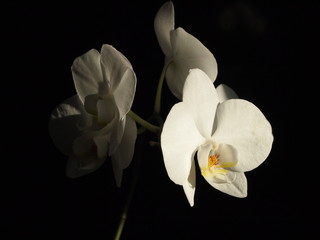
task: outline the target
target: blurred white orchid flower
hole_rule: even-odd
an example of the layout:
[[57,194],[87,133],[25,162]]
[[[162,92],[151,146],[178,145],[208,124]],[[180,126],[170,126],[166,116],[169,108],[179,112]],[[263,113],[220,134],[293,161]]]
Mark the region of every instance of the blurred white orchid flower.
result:
[[103,45],[100,53],[94,49],[75,59],[71,68],[74,82],[77,94],[63,102],[52,112],[49,124],[49,131],[54,143],[59,148],[61,152],[69,156],[67,167],[67,176],[73,178],[82,176],[94,171],[100,167],[104,162],[107,156],[111,156],[114,173],[117,185],[120,186],[122,177],[122,172],[131,162],[134,153],[134,149],[137,133],[136,122],[127,115],[131,107],[135,93],[136,85],[136,76],[129,61],[118,51],[110,45]]
[[157,13],[154,20],[154,28],[160,46],[165,56],[165,64],[171,63],[168,66],[166,73],[166,79],[168,86],[171,91],[178,99],[182,100],[182,92],[185,80],[191,68],[198,68],[204,71],[214,83],[217,75],[217,63],[213,55],[200,41],[190,34],[185,31],[184,29],[180,28],[175,29],[174,16],[174,5],[170,0],[162,6]]

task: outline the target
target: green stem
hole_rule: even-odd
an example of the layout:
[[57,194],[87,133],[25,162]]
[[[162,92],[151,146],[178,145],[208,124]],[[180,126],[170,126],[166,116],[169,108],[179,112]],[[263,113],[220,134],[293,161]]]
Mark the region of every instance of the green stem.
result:
[[141,127],[137,129],[137,135],[139,135],[143,134],[146,130],[144,127]]
[[140,139],[136,148],[135,158],[136,160],[135,165],[133,171],[132,181],[130,183],[130,187],[127,200],[124,209],[123,209],[121,217],[116,234],[114,240],[120,240],[127,218],[129,207],[131,203],[133,198],[134,192],[136,188],[138,180],[139,172],[141,166],[143,150],[144,139],[144,135],[142,135]]
[[[131,203],[136,185],[137,184],[138,174],[136,173],[133,177],[131,184],[130,190],[128,196],[127,201],[122,213],[121,217],[116,234],[114,240],[120,240],[121,235],[123,231],[123,229],[125,225],[128,213],[128,210]],[[137,172],[137,171],[138,170],[134,171]]]
[[169,65],[173,62],[173,59],[169,59],[164,66],[159,79],[156,95],[155,100],[154,109],[154,113],[159,114],[160,114],[161,105],[161,101],[162,89],[165,76],[165,74]]
[[124,225],[125,225],[128,213],[128,210],[132,200],[137,183],[138,177],[138,166],[136,166],[135,173],[132,180],[126,204],[123,210],[121,217],[116,234],[114,240],[120,240],[121,235],[123,231]]
[[160,129],[159,127],[152,124],[148,122],[142,118],[132,111],[130,110],[128,114],[129,116],[135,120],[135,121],[148,130],[154,133],[155,133],[161,130]]
[[[128,210],[126,209],[125,210],[122,215],[121,218],[116,234],[114,240],[119,240],[121,236],[125,223],[127,216],[127,212]],[[126,207],[124,208],[128,208]]]

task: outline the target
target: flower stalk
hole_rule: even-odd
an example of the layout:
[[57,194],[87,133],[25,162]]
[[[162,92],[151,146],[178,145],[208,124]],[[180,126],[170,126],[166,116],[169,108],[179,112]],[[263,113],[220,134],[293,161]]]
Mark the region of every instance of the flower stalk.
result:
[[128,116],[129,116],[133,119],[143,127],[151,132],[156,133],[160,131],[160,127],[154,125],[145,120],[131,110],[128,112]]
[[169,59],[171,60],[167,61],[162,70],[159,80],[156,93],[154,108],[154,114],[158,115],[160,114],[161,106],[161,99],[163,83],[165,78],[165,75],[169,65],[173,62],[173,59]]
[[126,203],[122,213],[118,227],[114,240],[119,240],[121,237],[127,218],[128,210],[131,203],[133,197],[134,191],[136,187],[138,176],[137,169],[136,167],[135,172],[131,184],[130,189]]
[[114,240],[120,240],[127,218],[129,208],[132,201],[135,190],[137,185],[140,167],[141,167],[142,157],[143,150],[145,141],[145,134],[140,136],[140,138],[137,142],[136,153],[135,158],[136,160],[135,165],[133,171],[132,181],[130,183],[130,187],[127,200],[123,209],[119,223],[118,228],[116,232]]
[[[118,227],[114,240],[119,240],[121,237],[127,218],[128,210],[131,203],[134,192],[136,187],[138,176],[138,169],[141,161],[141,157],[138,157],[138,160],[136,168],[133,177],[128,195],[127,201],[123,210]],[[161,102],[162,89],[166,71],[171,62],[172,64],[172,59],[170,59],[164,66],[159,79],[155,100],[154,108],[154,112],[151,118],[152,119],[160,120],[157,118],[160,118]],[[128,115],[144,128],[138,130],[138,135],[139,133],[144,133],[145,128],[146,129],[150,131],[150,132],[157,133],[161,130],[161,128],[150,123],[141,117],[131,110],[128,113]],[[150,145],[152,145],[151,142]]]

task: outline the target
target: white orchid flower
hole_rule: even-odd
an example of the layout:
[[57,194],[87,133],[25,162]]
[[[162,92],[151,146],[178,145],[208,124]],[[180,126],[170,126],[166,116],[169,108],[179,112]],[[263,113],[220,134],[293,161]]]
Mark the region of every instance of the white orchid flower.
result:
[[259,166],[267,157],[271,150],[273,139],[271,125],[259,109],[250,102],[240,99],[234,99],[226,100],[230,92],[234,97],[233,92],[228,90],[220,102],[217,92],[208,76],[202,70],[192,69],[187,77],[183,92],[183,101],[174,105],[166,118],[161,136],[161,144],[166,170],[171,180],[177,184],[182,185],[187,198],[192,207],[194,203],[196,171],[194,158],[196,151],[199,166],[202,175],[211,186],[223,192],[236,197],[247,197],[247,181],[244,172],[249,171]]
[[217,74],[217,63],[213,55],[200,41],[190,34],[185,31],[184,29],[180,28],[175,29],[174,16],[174,5],[170,0],[162,6],[157,13],[154,20],[154,28],[160,46],[165,56],[165,64],[169,64],[166,73],[166,80],[170,90],[178,99],[182,99],[182,92],[185,80],[191,68],[198,68],[204,71],[210,78],[213,83],[215,81]]
[[71,68],[77,95],[68,99],[57,107],[52,113],[49,123],[49,128],[52,139],[61,152],[69,156],[69,160],[67,166],[67,176],[72,178],[82,176],[98,169],[104,162],[107,156],[111,156],[114,173],[117,185],[120,186],[122,177],[122,172],[130,163],[132,159],[137,132],[135,121],[127,115],[131,107],[135,93],[136,85],[136,76],[129,61],[118,51],[110,45],[103,45],[100,53],[94,49],[75,59]]

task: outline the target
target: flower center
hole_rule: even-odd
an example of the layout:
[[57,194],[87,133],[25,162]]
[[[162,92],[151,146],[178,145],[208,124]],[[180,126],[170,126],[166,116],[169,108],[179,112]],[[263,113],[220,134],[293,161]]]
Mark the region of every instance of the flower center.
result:
[[219,160],[220,156],[219,154],[214,154],[209,156],[208,155],[207,166],[207,167],[201,169],[201,172],[204,177],[208,177],[210,175],[213,177],[217,177],[223,175],[227,175],[225,174],[229,171],[225,169],[219,164]]
[[219,159],[219,155],[217,154],[213,155],[208,157],[208,168],[210,168],[214,166],[214,165],[218,165]]
[[199,147],[198,154],[198,161],[202,176],[210,183],[226,183],[234,181],[234,176],[232,167],[233,167],[238,163],[237,157],[237,153],[235,149],[231,145],[222,143],[211,142],[207,142]]

